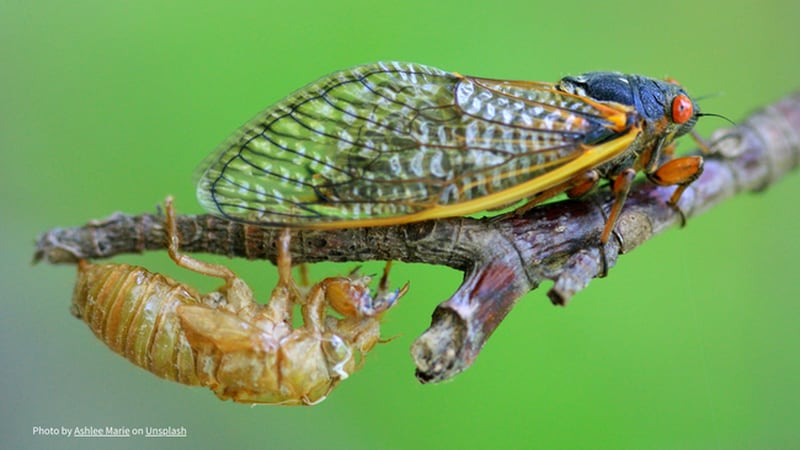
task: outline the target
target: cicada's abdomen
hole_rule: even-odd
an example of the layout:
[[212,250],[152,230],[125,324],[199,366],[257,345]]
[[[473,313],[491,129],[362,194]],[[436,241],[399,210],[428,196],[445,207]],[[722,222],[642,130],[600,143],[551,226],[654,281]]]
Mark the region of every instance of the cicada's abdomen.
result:
[[123,264],[93,264],[83,261],[78,266],[78,278],[73,296],[73,313],[85,321],[94,334],[110,348],[135,364],[163,378],[189,385],[200,385],[196,374],[195,355],[181,327],[176,310],[180,305],[200,303],[200,296],[191,288],[167,277],[150,272],[140,267]]

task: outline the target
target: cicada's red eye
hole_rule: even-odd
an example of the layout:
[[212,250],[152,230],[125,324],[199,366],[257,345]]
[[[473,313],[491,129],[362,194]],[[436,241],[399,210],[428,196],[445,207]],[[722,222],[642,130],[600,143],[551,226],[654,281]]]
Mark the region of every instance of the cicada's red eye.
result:
[[685,123],[691,119],[694,113],[692,101],[685,94],[681,94],[676,96],[672,103],[672,121],[677,124],[681,124]]

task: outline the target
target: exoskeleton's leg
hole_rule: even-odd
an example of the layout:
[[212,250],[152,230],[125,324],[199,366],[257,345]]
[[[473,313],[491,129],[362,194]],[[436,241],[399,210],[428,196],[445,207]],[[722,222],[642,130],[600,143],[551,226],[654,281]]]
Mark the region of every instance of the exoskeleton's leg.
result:
[[292,262],[290,249],[291,237],[291,232],[287,227],[281,230],[276,242],[276,263],[279,277],[278,282],[273,290],[266,310],[271,319],[276,322],[280,321],[291,323],[295,304],[303,302],[303,298],[299,293],[292,274]]
[[346,317],[357,318],[380,317],[382,313],[391,308],[395,303],[408,289],[408,282],[401,288],[394,291],[389,290],[389,274],[391,266],[391,261],[387,261],[377,291],[374,296],[370,293],[369,285],[373,276],[360,276],[354,271],[347,277],[328,278],[319,284],[324,290],[325,301],[335,310]]
[[330,307],[345,318],[337,320],[339,324],[350,323],[356,324],[362,322],[366,323],[370,320],[379,320],[382,314],[389,309],[408,291],[408,282],[401,288],[394,291],[389,290],[388,279],[391,266],[390,260],[386,265],[377,292],[372,296],[369,287],[372,276],[360,276],[355,270],[346,277],[330,277],[313,286],[303,307],[303,315],[305,326],[315,329],[326,328],[327,310]]
[[379,292],[383,292],[388,290],[389,278],[389,274],[391,269],[392,263],[391,259],[385,264],[382,276],[379,283]]
[[247,284],[228,268],[224,266],[200,261],[179,251],[179,240],[172,197],[168,197],[165,202],[165,230],[168,242],[168,252],[171,259],[179,266],[200,274],[223,279],[226,285],[219,290],[225,295],[227,302],[236,312],[254,304],[252,291]]
[[281,285],[294,286],[294,280],[291,271],[292,262],[290,249],[291,237],[291,233],[289,228],[283,228],[280,233],[277,240],[276,247],[277,252],[276,259],[276,264],[278,269],[279,279],[278,283]]
[[303,263],[299,265],[298,271],[299,269],[300,285],[306,287],[310,286],[310,281],[308,267],[307,263]]
[[304,304],[301,306],[304,325],[307,329],[322,332],[325,328],[326,311],[328,306],[326,298],[326,290],[329,281],[334,278],[328,278],[314,285],[309,292]]
[[377,316],[389,309],[409,290],[409,282],[407,282],[399,289],[391,291],[389,287],[389,274],[391,269],[392,261],[387,261],[384,267],[384,271],[380,280],[378,290],[374,296],[370,310],[371,314]]
[[346,278],[330,278],[323,281],[325,292],[325,297],[330,306],[345,317],[340,319],[328,318],[328,328],[335,333],[340,335],[356,349],[361,357],[359,364],[363,364],[363,356],[380,341],[380,324],[382,315],[397,303],[397,300],[407,292],[409,284],[407,283],[401,288],[393,291],[389,289],[389,283],[388,279],[391,266],[391,262],[387,262],[380,280],[378,289],[374,296],[369,291],[370,276],[356,277],[355,273]]
[[231,284],[232,280],[238,278],[230,269],[226,267],[197,260],[179,251],[180,239],[178,235],[172,196],[168,197],[165,202],[165,231],[168,242],[168,250],[170,258],[179,266],[201,274],[224,279],[227,284]]

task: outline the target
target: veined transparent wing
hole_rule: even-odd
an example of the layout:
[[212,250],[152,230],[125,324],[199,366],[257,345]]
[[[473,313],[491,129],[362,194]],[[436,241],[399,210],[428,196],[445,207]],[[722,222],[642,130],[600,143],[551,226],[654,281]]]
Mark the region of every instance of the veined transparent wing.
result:
[[[634,138],[626,122],[628,108],[556,90],[553,84],[473,78],[418,64],[388,62],[361,66],[331,74],[303,88],[257,115],[226,140],[199,168],[196,176],[199,201],[206,209],[234,220],[267,225],[319,228],[384,225],[465,214],[500,207],[542,192],[618,155]],[[609,144],[586,145],[587,136],[598,142],[616,135],[627,137]]]

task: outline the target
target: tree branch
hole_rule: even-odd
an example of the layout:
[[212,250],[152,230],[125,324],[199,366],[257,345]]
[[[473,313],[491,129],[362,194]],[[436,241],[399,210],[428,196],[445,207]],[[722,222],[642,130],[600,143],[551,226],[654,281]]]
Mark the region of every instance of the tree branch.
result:
[[[605,189],[581,200],[567,200],[536,207],[521,217],[505,216],[499,219],[453,218],[398,226],[324,231],[294,230],[291,251],[295,262],[390,260],[444,265],[465,272],[464,281],[452,296],[436,308],[430,328],[411,346],[420,382],[436,382],[449,379],[470,366],[491,334],[521,297],[547,279],[556,282],[548,294],[553,304],[564,305],[604,269],[599,239],[612,198]],[[704,174],[684,192],[679,206],[688,219],[741,192],[763,190],[799,164],[800,158],[800,92],[756,112],[734,128],[718,130],[712,137],[712,155],[706,158]],[[163,218],[160,214],[126,215],[118,212],[105,220],[93,221],[79,228],[57,228],[39,236],[34,261],[45,259],[52,263],[73,263],[80,259],[96,259],[165,248]],[[207,214],[177,218],[182,250],[274,261],[277,230],[233,223]],[[628,252],[680,221],[679,214],[665,203],[674,189],[660,188],[643,180],[633,186],[617,227],[618,239],[611,239],[605,249],[608,267],[614,267],[619,254]]]

